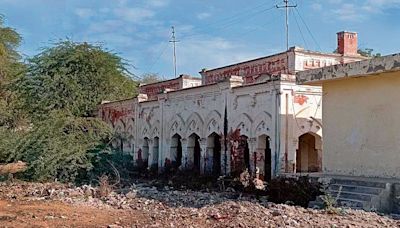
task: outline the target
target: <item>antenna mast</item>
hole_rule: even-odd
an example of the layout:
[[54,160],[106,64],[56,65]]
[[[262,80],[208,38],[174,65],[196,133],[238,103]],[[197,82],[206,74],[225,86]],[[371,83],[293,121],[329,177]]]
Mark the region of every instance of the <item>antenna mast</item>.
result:
[[172,28],[172,36],[170,41],[169,42],[173,43],[173,56],[174,72],[174,76],[176,79],[177,75],[177,69],[176,52],[176,43],[180,41],[178,40],[176,40],[175,31],[175,30],[174,26],[170,27]]
[[289,15],[289,8],[293,8],[297,7],[297,3],[296,5],[289,5],[289,0],[283,0],[283,1],[285,5],[282,6],[276,5],[277,8],[285,8],[286,12],[285,22],[286,22],[286,46],[287,52],[289,49],[289,17],[288,19]]

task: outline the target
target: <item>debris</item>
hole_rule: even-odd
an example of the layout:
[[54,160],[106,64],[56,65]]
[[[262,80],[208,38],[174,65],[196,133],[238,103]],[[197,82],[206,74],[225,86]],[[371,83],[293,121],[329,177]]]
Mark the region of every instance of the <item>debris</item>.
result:
[[[221,192],[184,190],[174,190],[161,186],[157,188],[147,182],[137,183],[129,188],[116,191],[110,191],[108,195],[101,197],[92,193],[100,191],[98,187],[84,186],[77,187],[56,183],[29,183],[23,182],[6,184],[0,182],[0,198],[12,201],[44,201],[50,204],[54,201],[60,201],[68,204],[94,207],[110,213],[124,213],[128,217],[133,214],[143,216],[142,220],[130,220],[128,224],[120,219],[107,222],[104,227],[116,228],[123,227],[161,227],[165,226],[178,227],[299,227],[399,227],[400,221],[371,212],[347,209],[345,214],[328,214],[323,210],[306,209],[301,207],[274,203],[257,200],[254,196],[243,193],[239,199],[237,196],[242,193],[226,191]],[[81,215],[70,215],[50,213],[44,216],[46,222],[52,222],[60,219],[66,222]],[[0,214],[0,221],[6,221],[16,219],[13,215],[4,215]],[[35,214],[28,214],[29,218],[35,219]]]

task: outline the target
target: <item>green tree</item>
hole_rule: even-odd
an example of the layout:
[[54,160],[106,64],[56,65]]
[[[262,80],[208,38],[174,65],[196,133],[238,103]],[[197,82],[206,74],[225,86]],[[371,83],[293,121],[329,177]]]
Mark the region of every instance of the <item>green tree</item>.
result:
[[17,140],[7,141],[14,145],[8,145],[9,151],[6,161],[10,162],[20,160],[24,161],[28,163],[28,170],[22,175],[29,180],[37,180],[44,181],[57,179],[61,181],[75,181],[76,177],[83,172],[89,172],[93,167],[93,161],[100,158],[109,152],[105,146],[111,135],[111,130],[105,123],[96,118],[67,116],[63,113],[59,111],[50,112],[47,119],[36,123],[29,131],[20,134]]
[[[359,49],[358,48],[357,53],[361,55],[361,56],[373,58],[377,57],[381,57],[381,53],[373,53],[374,49],[370,48],[365,48],[363,49]],[[332,52],[334,53],[338,53],[338,49],[337,48]]]
[[93,167],[104,163],[104,159],[112,157],[111,149],[109,143],[113,137],[111,129],[103,122],[93,116],[102,100],[115,100],[135,96],[138,83],[134,81],[126,68],[126,64],[119,56],[104,49],[100,46],[69,41],[62,41],[51,47],[43,49],[41,53],[28,60],[27,73],[17,80],[14,87],[21,102],[20,109],[26,111],[31,124],[22,131],[15,131],[16,135],[13,140],[8,140],[4,147],[0,147],[3,153],[0,159],[10,162],[21,160],[27,162],[30,168],[22,175],[29,180],[41,180],[82,181],[75,178],[93,178],[93,174],[99,167]]
[[24,72],[25,68],[23,63],[21,63],[21,57],[17,50],[19,46],[21,41],[21,36],[13,28],[4,26],[4,18],[0,15],[0,127],[13,128],[20,124],[24,118],[22,113],[17,107],[18,101],[16,94],[13,90],[12,86],[15,80],[17,80]]
[[28,60],[28,74],[20,80],[18,84],[18,91],[24,102],[23,108],[28,111],[34,120],[41,120],[46,119],[49,112],[55,110],[61,110],[66,113],[79,117],[92,117],[98,106],[104,100],[114,100],[132,97],[137,93],[137,83],[130,77],[132,76],[126,68],[126,63],[119,56],[104,49],[100,46],[93,45],[88,43],[78,43],[70,41],[62,41],[49,48],[45,48],[41,53]]
[[143,74],[140,80],[140,83],[144,84],[148,84],[158,82],[162,80],[160,76],[158,74],[154,73],[146,73],[144,74]]
[[358,49],[357,53],[358,51],[358,55],[359,54],[362,56],[366,57],[370,57],[374,58],[377,57],[381,57],[381,54],[379,53],[373,53],[374,51],[374,49],[370,48],[366,48],[362,49]]

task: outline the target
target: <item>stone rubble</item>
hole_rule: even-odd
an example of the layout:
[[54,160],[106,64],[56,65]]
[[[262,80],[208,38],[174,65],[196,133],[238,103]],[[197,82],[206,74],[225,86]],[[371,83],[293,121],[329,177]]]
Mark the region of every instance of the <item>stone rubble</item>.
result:
[[[11,200],[26,200],[30,201],[39,200],[56,200],[71,204],[91,206],[99,208],[110,208],[136,211],[146,214],[150,218],[144,225],[133,220],[129,227],[252,227],[400,227],[400,221],[369,212],[348,209],[344,209],[338,214],[330,214],[323,210],[306,209],[301,207],[267,202],[265,198],[258,200],[250,196],[243,196],[235,191],[225,192],[178,191],[168,187],[158,189],[145,183],[133,185],[127,189],[122,189],[117,192],[112,192],[109,196],[102,198],[96,198],[97,188],[85,185],[80,187],[55,183],[0,183],[0,198]],[[110,224],[109,227],[125,227],[120,224]],[[6,214],[1,219],[9,219]],[[45,219],[55,219],[51,215]]]

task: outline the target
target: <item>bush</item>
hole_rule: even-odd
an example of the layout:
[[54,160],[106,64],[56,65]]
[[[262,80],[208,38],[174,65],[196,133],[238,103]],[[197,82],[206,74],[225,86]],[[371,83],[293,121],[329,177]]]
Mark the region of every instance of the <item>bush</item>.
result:
[[106,144],[88,152],[89,159],[91,164],[93,168],[89,170],[82,170],[76,180],[77,184],[98,184],[97,181],[100,176],[107,175],[110,179],[111,182],[113,178],[115,179],[114,184],[119,181],[121,185],[128,185],[132,183],[131,181],[134,177],[134,160],[132,155],[124,153],[119,150],[115,150]]
[[295,204],[300,206],[307,207],[309,202],[316,199],[317,195],[321,195],[320,189],[320,183],[316,180],[311,179],[307,177],[289,178],[279,177],[272,180],[269,185],[267,194],[269,195],[269,200],[276,203],[284,203],[291,202]]
[[83,118],[67,116],[60,113],[52,113],[47,120],[36,124],[33,128],[19,138],[16,143],[15,148],[9,148],[10,152],[7,161],[11,162],[20,160],[28,163],[28,170],[24,173],[23,177],[28,180],[47,181],[56,179],[60,181],[75,181],[79,173],[93,169],[92,160],[94,156],[99,156],[103,153],[107,153],[102,150],[96,150],[104,144],[111,135],[109,127],[99,120],[94,118]]

